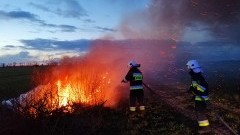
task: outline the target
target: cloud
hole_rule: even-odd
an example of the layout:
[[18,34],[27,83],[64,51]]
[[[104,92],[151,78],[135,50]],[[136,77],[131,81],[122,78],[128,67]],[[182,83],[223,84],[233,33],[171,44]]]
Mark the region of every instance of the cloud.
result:
[[37,9],[47,12],[51,12],[51,10],[47,7],[43,5],[34,3],[32,2],[30,2],[29,5]]
[[85,39],[78,40],[66,41],[62,41],[47,39],[42,39],[38,38],[40,39],[26,40],[21,40],[21,41],[25,46],[22,48],[25,49],[44,50],[78,50],[83,51],[88,49],[92,41],[90,40],[83,40]]
[[93,27],[101,31],[102,32],[108,31],[111,32],[116,32],[118,30],[111,28],[103,27],[97,26]]
[[65,9],[63,8],[64,9],[60,8],[57,8],[56,11],[57,14],[65,17],[75,18],[76,17],[78,18],[82,16],[87,16],[87,13],[83,7],[82,9],[82,6],[77,2],[79,1],[73,0],[64,0],[60,1],[64,4]]
[[30,6],[35,7],[35,8],[43,11],[52,13],[63,17],[70,18],[79,18],[83,16],[88,16],[87,11],[80,5],[78,1],[74,0],[57,0],[59,1],[54,0],[52,1],[46,1],[43,6],[43,4],[39,4],[31,2],[30,5]]
[[10,55],[11,54],[2,54],[0,57],[0,63],[7,63],[18,62],[16,63],[23,62],[40,61],[48,59],[48,56],[51,56],[55,58],[60,58],[65,55],[68,56],[76,56],[83,55],[88,52],[89,49],[93,41],[91,40],[86,40],[82,39],[78,40],[63,41],[48,39],[42,39],[38,38],[40,39],[24,40],[20,40],[20,42],[24,44],[22,46],[6,45],[1,48],[0,49],[11,52],[14,52]]
[[74,26],[70,25],[62,25],[50,24],[43,22],[39,25],[46,27],[52,28],[59,29],[63,32],[75,32],[78,28]]
[[8,19],[24,19],[35,22],[42,22],[42,20],[37,19],[37,15],[33,14],[29,12],[23,11],[13,11],[7,12],[0,10],[0,17]]
[[84,19],[86,20],[82,20],[86,23],[94,23],[97,22],[91,19]]
[[77,28],[77,27],[70,25],[58,25],[60,29],[61,28],[63,32],[74,32]]
[[23,11],[9,11],[11,12],[0,11],[0,17],[10,19],[25,19],[31,21],[29,22],[34,22],[38,24],[40,26],[51,28],[58,29],[60,29],[61,32],[75,32],[78,28],[74,26],[70,25],[66,25],[66,24],[59,25],[47,23],[44,20],[38,19],[38,16],[29,12]]
[[6,45],[2,47],[6,50],[9,50],[17,47],[13,45]]
[[20,52],[18,54],[12,55],[5,55],[0,57],[0,58],[1,63],[5,63],[20,62],[25,62],[29,61],[34,60],[34,57],[30,56],[29,53],[30,52],[24,51]]

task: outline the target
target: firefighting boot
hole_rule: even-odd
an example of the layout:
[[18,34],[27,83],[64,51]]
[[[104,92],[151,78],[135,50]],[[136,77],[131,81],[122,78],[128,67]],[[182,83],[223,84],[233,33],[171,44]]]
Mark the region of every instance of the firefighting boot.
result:
[[136,111],[136,107],[130,107],[129,110],[131,112],[135,112]]
[[198,134],[208,134],[212,132],[211,128],[209,127],[211,126],[202,126],[204,127],[199,127],[198,132]]
[[145,106],[139,106],[139,117],[144,118],[145,116]]
[[129,117],[132,121],[133,120],[137,118],[136,107],[130,107]]

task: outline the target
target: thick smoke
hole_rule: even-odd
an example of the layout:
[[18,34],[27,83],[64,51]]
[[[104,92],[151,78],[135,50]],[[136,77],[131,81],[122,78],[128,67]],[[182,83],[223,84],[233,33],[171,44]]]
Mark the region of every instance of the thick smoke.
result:
[[151,3],[146,10],[131,14],[124,18],[120,26],[120,35],[127,38],[133,38],[156,39],[174,39],[181,40],[186,33],[190,31],[205,31],[210,32],[208,36],[212,36],[214,38],[233,41],[239,41],[240,37],[240,29],[239,25],[240,21],[240,0],[152,0]]
[[109,103],[115,104],[121,100],[128,98],[129,88],[128,89],[129,84],[122,84],[121,81],[127,73],[129,69],[127,65],[130,60],[134,60],[141,65],[140,69],[144,75],[144,81],[147,81],[149,77],[153,78],[159,75],[155,74],[154,75],[155,71],[162,72],[166,71],[169,65],[169,63],[175,59],[175,55],[174,55],[176,44],[174,41],[170,41],[166,42],[167,41],[151,40],[152,41],[144,40],[123,40],[119,41],[101,40],[96,40],[93,44],[91,49],[90,49],[89,53],[85,58],[85,60],[91,62],[95,68],[99,68],[98,64],[99,65],[105,65],[104,71],[109,73],[111,77],[111,88],[107,89],[106,96]]

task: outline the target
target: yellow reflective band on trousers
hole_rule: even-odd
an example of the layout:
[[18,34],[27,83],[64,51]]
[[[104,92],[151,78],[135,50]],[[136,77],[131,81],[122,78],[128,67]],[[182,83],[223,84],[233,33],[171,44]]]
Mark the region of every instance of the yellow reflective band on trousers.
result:
[[136,111],[136,107],[130,107],[130,111]]
[[199,126],[203,127],[204,126],[209,126],[209,121],[208,120],[204,120],[202,121],[198,121]]
[[141,106],[138,108],[142,111],[145,110],[145,106]]
[[208,101],[209,100],[208,96],[203,96],[199,97],[201,96],[196,96],[195,99],[197,101],[204,101],[202,100]]

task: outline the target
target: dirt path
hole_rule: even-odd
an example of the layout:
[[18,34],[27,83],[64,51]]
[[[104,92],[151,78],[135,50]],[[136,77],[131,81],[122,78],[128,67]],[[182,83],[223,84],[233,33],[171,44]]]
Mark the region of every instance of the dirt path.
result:
[[[182,114],[186,117],[190,118],[192,120],[196,120],[196,116],[195,115],[193,106],[191,106],[191,95],[190,97],[188,93],[186,93],[186,90],[180,89],[176,89],[169,87],[158,85],[154,85],[146,84],[148,91],[149,92],[152,94],[157,94],[162,101],[167,105],[171,107],[176,111],[181,113]],[[218,109],[227,109],[225,108],[227,107],[223,108],[222,106],[214,104],[212,104],[211,111],[209,114],[211,127],[214,134],[221,135],[234,135],[223,123],[223,122],[219,120],[219,116],[217,112]],[[233,112],[236,113],[240,115],[238,111]]]

